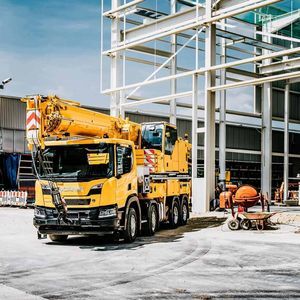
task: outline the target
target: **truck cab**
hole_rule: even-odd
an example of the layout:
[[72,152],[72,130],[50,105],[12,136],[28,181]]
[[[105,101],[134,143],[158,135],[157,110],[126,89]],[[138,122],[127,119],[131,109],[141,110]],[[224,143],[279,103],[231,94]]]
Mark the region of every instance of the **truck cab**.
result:
[[[46,147],[37,154],[43,156],[44,168],[40,164],[38,158],[36,163],[37,171],[40,180],[36,182],[36,195],[34,224],[42,234],[52,233],[50,234],[68,235],[75,231],[90,234],[98,232],[111,233],[124,228],[126,202],[131,198],[137,195],[137,176],[134,144],[130,141],[115,139],[79,139],[75,140],[47,142]],[[49,179],[56,184],[68,208],[68,215],[72,222],[72,226],[60,223],[51,197],[51,191],[48,183]]]
[[[152,154],[152,161],[156,161],[155,166],[151,168],[151,163],[149,164],[151,169],[152,173],[181,173],[185,174],[188,173],[188,158],[191,148],[189,143],[185,140],[178,138],[177,127],[166,122],[151,122],[149,123],[142,123],[141,144],[141,148],[144,149],[144,153],[146,157]],[[147,150],[145,149],[152,149],[152,153]],[[143,155],[139,152],[141,157]],[[148,160],[151,162],[151,159]]]

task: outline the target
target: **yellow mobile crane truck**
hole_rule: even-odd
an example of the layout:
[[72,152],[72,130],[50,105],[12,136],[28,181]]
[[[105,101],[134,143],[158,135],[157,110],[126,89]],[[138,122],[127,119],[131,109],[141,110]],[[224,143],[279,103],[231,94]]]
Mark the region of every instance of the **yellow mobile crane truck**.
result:
[[138,124],[125,119],[110,116],[82,108],[78,102],[61,99],[56,96],[35,96],[21,99],[27,104],[26,134],[29,148],[33,154],[34,167],[37,177],[34,222],[40,238],[49,235],[50,239],[57,242],[66,240],[68,235],[91,234],[101,235],[108,234],[122,235],[127,242],[133,242],[143,227],[150,236],[155,233],[161,222],[169,222],[172,227],[185,224],[189,216],[189,205],[191,182],[188,170],[188,163],[191,146],[188,141],[177,137],[177,130],[175,126],[162,122]]

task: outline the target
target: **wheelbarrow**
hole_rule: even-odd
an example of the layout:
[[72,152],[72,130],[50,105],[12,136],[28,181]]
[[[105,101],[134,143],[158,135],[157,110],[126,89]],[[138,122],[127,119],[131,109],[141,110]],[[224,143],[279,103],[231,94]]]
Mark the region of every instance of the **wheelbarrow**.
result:
[[[255,188],[249,185],[242,185],[233,193],[229,195],[227,201],[229,206],[231,210],[232,218],[228,223],[228,227],[232,230],[237,230],[241,228],[245,230],[248,230],[255,226],[257,230],[263,230],[269,222],[269,218],[275,214],[274,212],[271,213],[268,199],[268,195],[265,197],[259,193]],[[247,209],[257,204],[259,201],[261,205],[261,212],[249,212]],[[235,212],[234,205],[238,205],[238,210],[239,211]],[[267,211],[264,209],[267,208]]]
[[234,217],[234,218],[228,221],[228,225],[229,229],[233,230],[237,230],[239,229],[248,230],[252,228],[256,228],[258,230],[264,230],[268,224],[271,224],[269,218],[276,214],[276,212],[237,212]]

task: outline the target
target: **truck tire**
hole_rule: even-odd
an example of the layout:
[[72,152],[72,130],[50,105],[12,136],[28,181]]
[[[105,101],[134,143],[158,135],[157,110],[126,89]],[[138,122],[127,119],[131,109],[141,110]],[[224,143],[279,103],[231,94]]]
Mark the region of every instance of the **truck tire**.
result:
[[154,235],[158,228],[158,215],[156,207],[153,203],[151,206],[150,204],[148,216],[147,229],[146,234],[151,236]]
[[229,229],[235,231],[235,230],[239,230],[240,228],[240,224],[238,220],[236,219],[232,219],[228,221],[228,225]]
[[67,240],[68,236],[69,235],[59,235],[49,234],[49,239],[50,237],[51,241],[56,242],[65,242]]
[[171,228],[175,228],[178,227],[179,224],[180,212],[179,204],[177,200],[173,200],[173,204],[171,210],[169,214],[169,223]]
[[125,242],[131,243],[132,242],[136,239],[138,232],[138,225],[139,227],[138,220],[139,222],[138,217],[136,210],[134,209],[136,208],[130,207],[128,211],[128,214],[126,228],[124,231],[124,236]]
[[186,198],[184,197],[183,196],[182,201],[180,213],[180,225],[186,225],[189,217],[189,211],[188,202]]

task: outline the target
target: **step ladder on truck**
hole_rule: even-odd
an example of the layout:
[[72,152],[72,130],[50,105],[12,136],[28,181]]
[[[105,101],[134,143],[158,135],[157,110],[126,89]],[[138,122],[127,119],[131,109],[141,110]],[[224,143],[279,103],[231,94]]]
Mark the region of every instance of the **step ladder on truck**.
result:
[[18,170],[17,175],[17,179],[18,191],[22,192],[27,193],[26,203],[27,204],[25,205],[30,207],[34,205],[35,197],[35,185],[36,177],[33,171],[32,160],[32,156],[29,154],[21,154],[20,156]]

